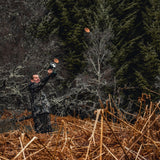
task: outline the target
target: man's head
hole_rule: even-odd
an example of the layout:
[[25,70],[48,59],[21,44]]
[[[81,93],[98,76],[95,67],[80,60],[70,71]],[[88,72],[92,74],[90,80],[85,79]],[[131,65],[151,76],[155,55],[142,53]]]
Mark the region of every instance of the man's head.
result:
[[33,83],[39,83],[40,81],[39,75],[35,74],[33,76],[32,74],[31,81]]

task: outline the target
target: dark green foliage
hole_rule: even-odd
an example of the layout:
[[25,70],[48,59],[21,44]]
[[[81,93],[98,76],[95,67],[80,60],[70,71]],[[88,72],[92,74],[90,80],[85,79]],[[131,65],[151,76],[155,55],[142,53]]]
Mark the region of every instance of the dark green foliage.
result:
[[91,30],[98,28],[102,31],[109,27],[108,12],[108,6],[106,2],[102,0],[80,0],[76,1],[72,0],[49,0],[46,5],[46,11],[44,16],[33,22],[30,30],[35,37],[43,40],[47,40],[51,37],[57,34],[61,39],[63,43],[61,44],[64,50],[65,54],[64,59],[66,63],[66,67],[72,77],[77,76],[75,75],[83,70],[85,65],[84,60],[83,53],[86,49],[88,41],[89,43],[89,38],[84,31],[84,28],[87,27]]
[[57,34],[62,40],[65,53],[64,59],[66,63],[66,66],[71,75],[71,77],[75,76],[76,74],[82,71],[84,64],[83,60],[84,60],[82,52],[86,49],[86,42],[87,44],[84,34],[84,27],[88,26],[89,22],[88,17],[94,17],[93,13],[92,15],[92,10],[95,10],[96,6],[96,0],[91,1],[87,0],[81,0],[77,1],[71,0],[49,0],[47,4],[47,8],[46,15],[41,19],[40,23],[38,23],[35,36],[38,38],[44,39],[45,40],[51,36]]
[[159,10],[160,2],[157,0],[148,0],[144,1],[136,0],[131,1],[123,0],[107,0],[109,1],[101,0],[49,0],[46,7],[47,9],[45,15],[34,23],[33,30],[35,37],[47,40],[56,34],[61,38],[64,51],[64,55],[63,57],[66,63],[66,67],[70,74],[70,78],[74,78],[79,73],[84,70],[85,63],[84,60],[84,52],[91,46],[90,39],[90,35],[84,32],[84,27],[90,28],[92,34],[97,28],[101,32],[108,28],[114,31],[114,38],[113,43],[114,43],[112,63],[115,69],[117,83],[118,81],[117,87],[135,88],[135,90],[128,91],[124,94],[131,98],[136,98],[141,95],[142,92],[146,92],[146,88],[152,89],[156,88],[155,82],[157,77],[160,77],[159,61],[160,59],[160,14]]
[[[148,30],[146,30],[146,26],[154,22],[151,17],[156,13],[152,10],[153,4],[149,0],[143,1],[135,0],[131,2],[124,0],[115,1],[109,0],[109,4],[113,7],[110,13],[111,20],[113,24],[113,28],[115,35],[114,43],[116,48],[114,48],[115,54],[113,59],[113,63],[116,68],[116,78],[117,76],[119,86],[124,87],[124,86],[137,88],[141,91],[134,92],[133,98],[135,94],[138,98],[143,91],[144,93],[146,87],[152,89],[155,83],[155,79],[159,72],[158,70],[159,66],[159,61],[158,57],[157,46],[153,44],[153,40],[155,44],[155,38],[153,38],[153,34],[157,35],[156,27],[154,28],[152,34],[148,34]],[[149,11],[151,15],[148,16]]]
[[158,55],[159,60],[160,58],[160,1],[158,0],[151,0],[150,3],[151,3],[151,7],[149,8],[147,8],[147,15],[144,17],[146,18],[145,27],[147,34],[151,37],[150,42],[151,46],[154,47],[155,51]]

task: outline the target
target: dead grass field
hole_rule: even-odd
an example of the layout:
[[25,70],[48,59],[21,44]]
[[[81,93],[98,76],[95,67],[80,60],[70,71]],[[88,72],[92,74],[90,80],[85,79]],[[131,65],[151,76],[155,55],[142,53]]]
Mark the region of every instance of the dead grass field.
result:
[[[103,109],[100,109],[95,112],[96,116],[95,120],[86,119],[84,120],[68,116],[69,117],[56,117],[56,123],[55,120],[55,116],[51,115],[52,124],[54,128],[54,132],[47,134],[38,134],[34,132],[32,119],[24,121],[18,124],[18,129],[3,133],[0,134],[0,160],[50,160],[54,159],[57,160],[98,160],[96,159],[105,160],[124,160],[128,159],[145,160],[156,160],[160,159],[160,115],[158,114],[160,110],[160,103],[151,103],[150,106],[146,106],[146,109],[144,113],[138,116],[136,122],[133,124],[131,124],[124,119],[122,115],[115,116],[113,112],[109,112],[107,108]],[[115,117],[117,121],[113,123],[112,118]],[[107,117],[109,114],[111,118],[109,121]],[[25,129],[27,125],[31,129]],[[27,111],[22,114],[27,114]],[[103,108],[102,103],[101,106]],[[4,119],[5,113],[3,117]]]

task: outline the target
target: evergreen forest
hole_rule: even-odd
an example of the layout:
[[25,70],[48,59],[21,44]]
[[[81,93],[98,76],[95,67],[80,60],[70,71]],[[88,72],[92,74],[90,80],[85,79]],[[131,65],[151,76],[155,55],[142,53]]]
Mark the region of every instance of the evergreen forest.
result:
[[[116,105],[121,108],[133,113],[138,111],[138,98],[145,94],[152,98],[157,103],[160,99],[160,0],[147,0],[143,1],[135,0],[131,1],[121,0],[61,0],[44,0],[31,2],[24,0],[24,3],[16,1],[8,2],[3,1],[1,4],[2,8],[2,21],[1,31],[3,39],[1,39],[2,46],[1,49],[1,75],[5,75],[1,78],[2,99],[1,109],[5,108],[4,103],[7,107],[16,95],[12,104],[20,108],[28,105],[27,93],[24,89],[28,82],[29,76],[35,69],[39,74],[43,73],[43,69],[47,67],[49,60],[55,57],[59,58],[60,62],[57,69],[57,78],[53,83],[49,82],[48,93],[52,105],[54,106],[53,113],[60,115],[73,114],[78,107],[77,115],[85,113],[80,108],[84,105],[87,109],[87,115],[88,117],[95,108],[99,107],[99,99],[104,101],[111,96],[114,100]],[[58,112],[59,108],[63,106],[64,108],[63,114]],[[4,89],[7,85],[9,91]],[[55,105],[57,109],[55,112]]]
[[[157,0],[148,0],[144,1],[135,0],[131,1],[121,0],[116,1],[110,0],[104,1],[106,0],[80,0],[76,1],[70,0],[49,0],[46,4],[46,14],[36,24],[36,30],[34,30],[33,34],[36,38],[47,39],[53,34],[57,34],[62,41],[63,48],[65,53],[64,60],[68,71],[72,80],[79,74],[83,72],[87,72],[86,68],[89,63],[86,59],[90,59],[92,65],[97,68],[95,75],[102,83],[108,78],[104,76],[105,72],[110,68],[112,73],[112,82],[108,87],[103,87],[105,94],[113,93],[115,97],[122,93],[124,102],[129,100],[134,101],[143,93],[150,93],[155,100],[159,100],[160,72],[160,2]],[[96,61],[90,58],[92,56],[87,53],[89,52],[97,58]],[[84,32],[85,27],[89,28],[91,32]],[[97,86],[98,88],[100,82],[97,81]],[[104,37],[100,37],[101,33]],[[99,55],[95,54],[99,51]],[[98,69],[98,65],[100,65],[99,71]]]

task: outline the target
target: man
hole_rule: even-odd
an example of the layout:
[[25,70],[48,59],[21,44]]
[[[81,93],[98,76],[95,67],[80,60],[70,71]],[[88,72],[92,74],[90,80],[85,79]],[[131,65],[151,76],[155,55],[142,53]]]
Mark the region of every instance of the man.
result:
[[32,114],[34,122],[34,127],[36,132],[39,133],[43,133],[50,132],[52,131],[52,127],[51,127],[49,111],[50,105],[45,94],[42,90],[42,89],[51,77],[57,76],[56,75],[56,73],[51,69],[49,69],[48,72],[48,76],[46,77],[42,80],[41,81],[38,74],[36,74],[32,75],[31,79],[31,83],[29,85],[29,90],[31,95],[30,98],[31,100]]

